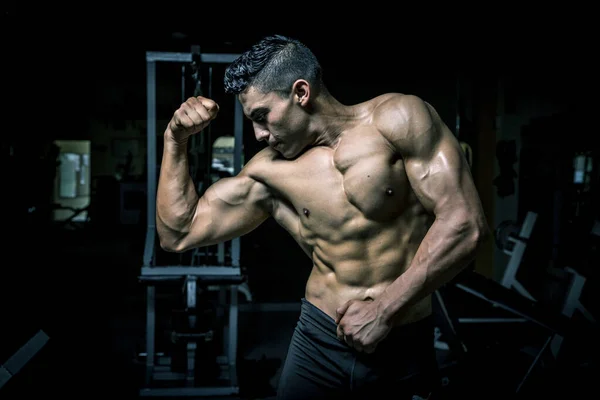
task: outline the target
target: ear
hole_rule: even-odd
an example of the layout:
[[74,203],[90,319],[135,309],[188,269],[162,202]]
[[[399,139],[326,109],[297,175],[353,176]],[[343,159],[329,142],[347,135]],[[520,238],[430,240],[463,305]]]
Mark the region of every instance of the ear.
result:
[[310,97],[310,85],[305,79],[299,79],[294,82],[292,90],[293,99],[297,104],[302,106],[306,104]]

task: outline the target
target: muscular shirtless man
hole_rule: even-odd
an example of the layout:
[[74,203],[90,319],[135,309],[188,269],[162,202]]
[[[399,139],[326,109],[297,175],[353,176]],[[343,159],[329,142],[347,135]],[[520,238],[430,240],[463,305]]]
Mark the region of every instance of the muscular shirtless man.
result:
[[188,172],[186,149],[188,137],[203,130],[218,114],[219,107],[213,100],[202,97],[189,98],[174,114],[164,133],[164,150],[157,192],[157,228],[163,250],[180,252],[245,235],[271,216],[288,231],[312,260],[313,268],[307,283],[299,318],[279,380],[278,393],[279,399],[384,398],[427,397],[436,382],[431,293],[454,277],[469,263],[488,230],[474,183],[459,143],[432,106],[415,95],[388,93],[355,105],[343,105],[330,94],[322,81],[321,68],[313,53],[299,41],[278,35],[262,39],[227,68],[224,91],[237,95],[246,116],[252,121],[256,139],[269,144],[249,161],[237,176],[218,180],[199,198]]

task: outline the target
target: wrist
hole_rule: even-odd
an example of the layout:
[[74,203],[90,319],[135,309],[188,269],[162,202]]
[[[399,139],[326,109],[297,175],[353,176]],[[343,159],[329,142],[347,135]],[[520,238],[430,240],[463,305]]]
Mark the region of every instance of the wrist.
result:
[[174,134],[170,128],[167,128],[164,133],[165,146],[168,146],[174,149],[181,149],[185,150],[187,147],[188,137],[182,138]]
[[386,324],[393,325],[393,321],[394,321],[398,312],[398,308],[391,298],[387,292],[385,292],[379,297],[378,312],[381,316],[382,319]]

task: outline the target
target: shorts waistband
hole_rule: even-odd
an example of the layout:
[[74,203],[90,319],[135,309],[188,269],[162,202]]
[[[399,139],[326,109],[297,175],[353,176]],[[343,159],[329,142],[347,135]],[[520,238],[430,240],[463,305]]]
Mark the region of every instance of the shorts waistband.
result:
[[305,324],[309,324],[329,335],[337,338],[337,325],[334,319],[305,298],[301,298],[301,311],[299,321]]
[[[337,337],[337,325],[334,319],[305,298],[301,298],[301,313],[299,318],[302,323],[309,324],[334,337]],[[433,335],[433,316],[431,314],[423,319],[406,324],[394,327],[389,335],[409,338],[415,335],[421,336],[424,332]]]

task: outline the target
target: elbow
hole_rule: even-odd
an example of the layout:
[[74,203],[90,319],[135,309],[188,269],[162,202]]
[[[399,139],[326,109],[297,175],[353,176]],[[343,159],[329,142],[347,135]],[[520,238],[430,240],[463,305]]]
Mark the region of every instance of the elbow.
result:
[[168,240],[161,237],[159,240],[160,248],[165,251],[171,253],[179,253],[181,252],[175,241],[171,240]]
[[188,250],[186,242],[189,241],[188,236],[188,232],[183,231],[173,226],[168,225],[160,218],[160,214],[158,212],[157,215],[156,221],[157,227],[158,241],[161,249],[167,252],[174,253],[182,253],[187,250]]
[[159,245],[164,251],[172,253],[183,253],[195,248],[207,246],[216,242],[211,242],[207,236],[198,234],[197,232],[193,233],[186,232],[177,234],[169,233],[167,234],[163,233],[162,236],[159,232]]
[[173,253],[178,253],[177,248],[178,247],[174,246],[174,243],[169,241],[160,240],[159,242],[160,244],[160,248],[166,252]]
[[491,232],[484,216],[478,213],[474,213],[467,209],[453,210],[453,212],[449,215],[439,219],[447,223],[450,222],[456,238],[460,240],[470,251],[477,251],[491,236]]
[[183,253],[188,249],[185,243],[185,236],[179,236],[177,237],[172,235],[162,234],[161,235],[160,230],[158,235],[160,248],[165,251],[171,253]]
[[484,217],[482,217],[476,222],[475,227],[477,242],[479,244],[485,243],[492,238],[492,233],[490,228],[487,222]]
[[180,244],[181,243],[168,242],[164,242],[160,241],[160,246],[164,251],[172,253],[182,253],[188,250],[189,250],[189,248]]
[[491,238],[491,231],[488,225],[484,219],[482,220],[476,220],[469,222],[469,231],[468,238],[469,246],[473,255]]
[[490,230],[484,218],[465,210],[462,212],[455,211],[453,215],[449,218],[444,218],[443,221],[453,221],[452,223],[455,239],[460,243],[460,247],[466,258],[472,258],[486,242],[491,236]]

